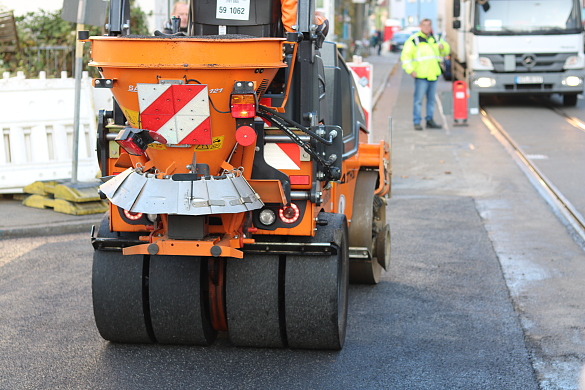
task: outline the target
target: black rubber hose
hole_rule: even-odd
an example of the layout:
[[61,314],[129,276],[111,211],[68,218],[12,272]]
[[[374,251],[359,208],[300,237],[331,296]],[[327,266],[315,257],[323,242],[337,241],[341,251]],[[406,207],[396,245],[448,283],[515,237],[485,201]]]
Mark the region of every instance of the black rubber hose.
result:
[[288,123],[288,124],[298,128],[302,131],[314,138],[320,142],[329,146],[334,143],[325,139],[318,135],[314,132],[308,128],[300,124],[293,120],[280,116],[279,113],[269,108],[264,106],[260,106],[259,109],[260,111],[264,111],[270,115],[274,116]]

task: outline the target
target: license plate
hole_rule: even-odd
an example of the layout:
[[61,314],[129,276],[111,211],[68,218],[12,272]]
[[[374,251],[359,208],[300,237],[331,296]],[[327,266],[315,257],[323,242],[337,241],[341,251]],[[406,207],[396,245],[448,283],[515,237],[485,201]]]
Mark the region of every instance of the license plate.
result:
[[543,82],[543,77],[541,76],[520,76],[516,77],[516,83],[519,84],[542,84]]
[[241,20],[248,21],[250,13],[250,0],[218,0],[216,6],[216,19],[220,19]]

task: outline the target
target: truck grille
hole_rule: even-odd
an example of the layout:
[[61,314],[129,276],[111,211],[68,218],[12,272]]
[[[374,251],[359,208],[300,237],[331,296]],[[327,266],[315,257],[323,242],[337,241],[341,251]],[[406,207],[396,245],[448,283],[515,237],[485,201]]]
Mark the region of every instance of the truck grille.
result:
[[507,55],[499,54],[481,54],[480,57],[486,57],[490,59],[494,67],[494,72],[500,73],[542,72],[559,72],[563,70],[563,65],[568,57],[577,55],[577,53],[531,53],[529,54],[511,54]]
[[506,91],[514,91],[518,92],[523,91],[530,91],[534,92],[541,91],[551,91],[553,87],[553,84],[505,84],[504,87]]

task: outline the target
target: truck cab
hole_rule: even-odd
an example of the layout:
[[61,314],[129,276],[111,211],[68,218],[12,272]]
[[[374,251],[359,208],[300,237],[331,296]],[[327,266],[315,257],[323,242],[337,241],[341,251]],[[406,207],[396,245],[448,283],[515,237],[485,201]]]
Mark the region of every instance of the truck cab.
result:
[[447,39],[452,49],[452,66],[455,79],[466,81],[472,93],[481,94],[538,94],[542,95],[561,94],[565,105],[574,106],[577,101],[577,95],[583,92],[585,74],[583,49],[584,45],[580,3],[576,0],[546,0],[542,1],[508,0],[489,0],[473,1],[449,0],[447,12]]

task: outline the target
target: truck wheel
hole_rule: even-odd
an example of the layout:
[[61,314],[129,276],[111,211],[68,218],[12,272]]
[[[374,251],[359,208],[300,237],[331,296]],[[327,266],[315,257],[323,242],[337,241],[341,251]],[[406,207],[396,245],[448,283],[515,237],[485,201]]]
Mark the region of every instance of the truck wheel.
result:
[[[378,283],[381,275],[382,268],[381,263],[386,263],[386,258],[381,262],[375,258],[378,252],[375,247],[377,239],[376,233],[381,229],[376,224],[381,224],[385,227],[385,203],[382,211],[376,211],[374,201],[376,184],[378,177],[378,173],[374,171],[360,171],[358,174],[354,196],[352,218],[349,228],[349,247],[366,248],[370,254],[369,258],[360,258],[350,259],[349,274],[350,283],[374,284]],[[384,219],[380,218],[379,222],[375,220],[376,214],[384,214]]]
[[572,107],[576,105],[577,104],[578,96],[577,94],[564,94],[563,97],[563,105],[565,106]]
[[120,251],[95,250],[93,260],[92,283],[93,306],[96,325],[100,334],[104,339],[115,342],[132,343],[151,343],[153,340],[146,323],[144,294],[145,282],[144,274],[145,260],[143,255],[124,256]]
[[208,346],[215,340],[216,333],[212,328],[204,303],[206,298],[202,292],[201,283],[201,258],[189,256],[150,256],[149,291],[150,313],[154,336],[159,343],[166,344],[197,345]]
[[243,259],[228,258],[226,266],[226,307],[229,339],[233,345],[247,347],[284,347],[285,344],[281,335],[281,328],[284,328],[284,324],[281,320],[279,306],[280,297],[279,286],[280,279],[279,275],[280,263],[278,255],[264,255],[246,254]]
[[311,256],[293,255],[287,256],[285,278],[285,311],[288,345],[293,348],[327,349],[338,350],[343,347],[347,320],[348,265],[347,223],[345,216],[341,214],[321,213],[318,219],[326,221],[327,225],[319,227],[312,242],[333,242],[337,249],[337,253],[329,256]]

